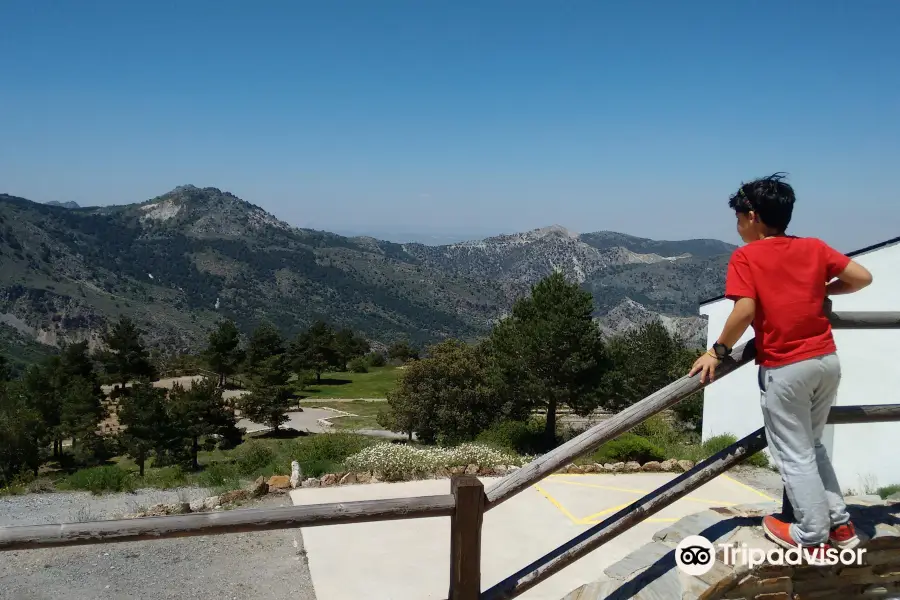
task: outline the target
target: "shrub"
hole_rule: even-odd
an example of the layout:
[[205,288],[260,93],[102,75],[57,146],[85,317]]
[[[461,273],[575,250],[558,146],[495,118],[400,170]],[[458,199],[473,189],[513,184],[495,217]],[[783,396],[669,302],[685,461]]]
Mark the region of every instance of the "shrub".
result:
[[661,461],[665,459],[665,453],[660,447],[644,437],[628,432],[600,446],[591,457],[592,462],[598,463],[638,461],[642,463],[652,461]]
[[541,454],[552,449],[557,443],[548,443],[544,434],[545,422],[543,418],[526,421],[503,421],[494,425],[477,436],[476,441],[497,448],[511,451],[519,454],[528,455]]
[[323,469],[340,470],[340,465],[349,457],[360,452],[365,448],[373,444],[373,440],[365,436],[349,433],[323,433],[296,440],[290,451],[288,466],[290,460],[297,460],[304,475],[314,477],[325,472]]
[[346,459],[344,464],[351,471],[376,471],[381,473],[386,480],[398,480],[436,471],[437,469],[474,464],[479,466],[490,467],[501,465],[522,465],[526,459],[492,447],[480,444],[463,444],[454,448],[432,447],[425,448],[401,444],[382,443],[369,447]]
[[204,470],[198,474],[197,479],[198,484],[204,487],[211,488],[227,488],[232,489],[240,486],[240,482],[237,469],[234,464],[225,462],[215,462],[206,466]]
[[[723,434],[712,437],[702,444],[702,452],[703,458],[708,458],[725,449],[736,442],[737,438],[731,434]],[[747,464],[758,467],[769,467],[769,462],[768,457],[762,452],[757,452],[744,461]]]
[[384,367],[386,364],[386,358],[382,353],[378,352],[372,352],[365,356],[366,361],[370,367]]
[[258,440],[250,440],[237,447],[235,451],[235,463],[240,474],[248,476],[256,474],[262,471],[272,471],[265,474],[275,473],[276,467],[276,452],[270,445]]
[[349,363],[349,370],[354,373],[368,373],[368,366],[365,360],[360,357],[352,359]]
[[94,467],[77,471],[65,478],[63,485],[66,489],[87,490],[94,494],[100,494],[104,492],[117,492],[132,491],[135,486],[133,474],[117,466],[112,465]]
[[167,467],[150,469],[146,470],[144,478],[140,481],[141,486],[163,489],[170,489],[179,487],[188,483],[188,477],[180,466],[169,466]]
[[877,490],[878,495],[884,499],[886,499],[890,496],[895,494],[900,493],[900,484],[894,484],[882,487]]

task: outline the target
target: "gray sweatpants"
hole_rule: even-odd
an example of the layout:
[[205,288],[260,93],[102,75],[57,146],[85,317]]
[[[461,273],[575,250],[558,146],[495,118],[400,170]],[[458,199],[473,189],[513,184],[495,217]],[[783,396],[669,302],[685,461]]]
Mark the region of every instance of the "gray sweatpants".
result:
[[803,545],[816,545],[827,541],[830,528],[847,522],[850,518],[832,464],[821,439],[830,409],[835,400],[841,377],[841,365],[835,353],[780,367],[759,367],[759,385],[761,392],[761,402],[768,444],[775,463],[781,473],[787,495],[793,506],[797,522],[790,527],[793,540]]

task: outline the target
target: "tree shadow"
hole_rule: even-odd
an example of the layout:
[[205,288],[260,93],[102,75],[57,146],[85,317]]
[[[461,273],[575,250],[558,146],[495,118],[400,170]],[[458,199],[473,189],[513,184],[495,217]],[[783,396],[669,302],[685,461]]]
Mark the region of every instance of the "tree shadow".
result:
[[[344,385],[352,383],[352,380],[326,377],[324,377],[319,381],[311,381],[309,385],[312,386],[331,386]],[[307,391],[318,391],[311,388]]]
[[301,437],[305,437],[311,435],[309,432],[301,431],[291,428],[280,428],[277,430],[271,430],[254,437],[258,439],[293,439]]

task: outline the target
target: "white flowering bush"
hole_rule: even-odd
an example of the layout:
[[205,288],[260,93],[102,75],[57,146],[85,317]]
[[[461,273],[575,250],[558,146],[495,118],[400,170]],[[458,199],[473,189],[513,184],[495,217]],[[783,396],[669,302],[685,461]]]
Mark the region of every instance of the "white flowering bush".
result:
[[438,447],[417,447],[401,444],[382,443],[369,447],[347,458],[344,463],[347,470],[379,472],[388,480],[396,480],[412,478],[434,472],[440,469],[473,464],[482,467],[495,467],[501,465],[520,466],[527,462],[526,458],[512,454],[484,445],[470,443],[448,448]]

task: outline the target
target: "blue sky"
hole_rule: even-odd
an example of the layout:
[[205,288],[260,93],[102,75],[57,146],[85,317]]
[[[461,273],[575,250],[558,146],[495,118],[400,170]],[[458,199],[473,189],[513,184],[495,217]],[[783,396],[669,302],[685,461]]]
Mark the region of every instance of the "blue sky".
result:
[[893,173],[900,162],[900,3],[893,0],[753,2],[452,1],[209,2],[204,0],[139,2],[7,0],[0,4],[0,190],[39,201],[73,200],[83,205],[138,202],[185,183],[226,189],[296,225],[339,231],[485,234],[523,230],[557,223],[578,231],[609,229],[655,238],[713,237],[738,242],[725,200],[743,179],[787,170],[798,194],[793,233],[820,236],[845,251],[900,234],[900,189]]

